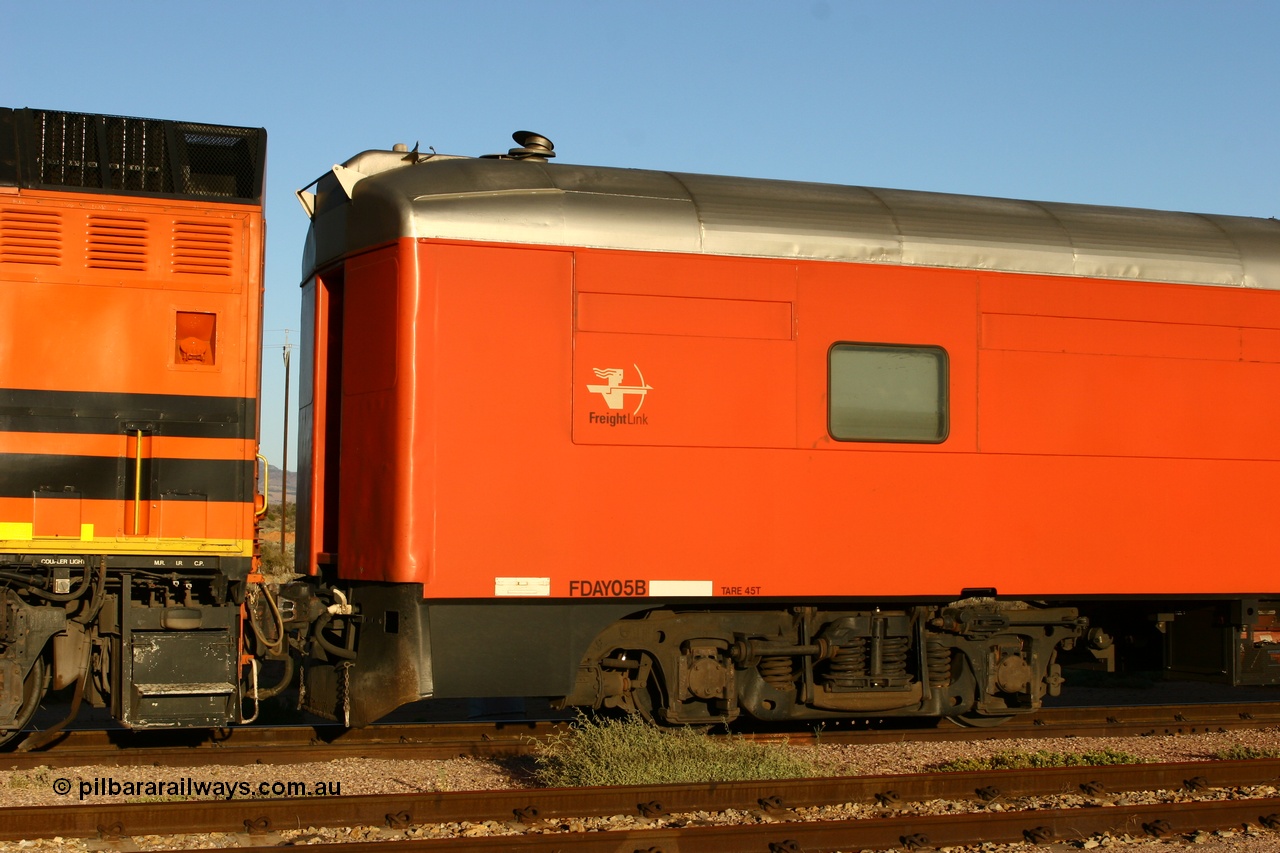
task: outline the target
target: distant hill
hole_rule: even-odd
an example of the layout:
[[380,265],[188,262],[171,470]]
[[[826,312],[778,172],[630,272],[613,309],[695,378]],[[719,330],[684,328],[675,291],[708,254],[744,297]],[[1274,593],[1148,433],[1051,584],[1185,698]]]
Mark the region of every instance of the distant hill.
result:
[[293,502],[296,498],[296,488],[297,472],[287,472],[287,480],[284,472],[279,468],[273,465],[269,465],[269,487],[268,502],[277,504],[281,502],[281,483],[287,484],[288,501]]

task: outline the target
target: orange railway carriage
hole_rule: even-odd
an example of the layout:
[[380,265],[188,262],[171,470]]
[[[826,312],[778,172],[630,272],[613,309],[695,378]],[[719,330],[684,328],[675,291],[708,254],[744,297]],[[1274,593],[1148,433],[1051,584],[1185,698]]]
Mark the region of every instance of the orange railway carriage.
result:
[[983,721],[1034,708],[1061,683],[1060,652],[1114,663],[1153,645],[1170,666],[1240,681],[1273,681],[1276,540],[1269,534],[1280,430],[1280,228],[1274,221],[551,164],[545,139],[522,134],[510,156],[477,159],[370,150],[337,167],[301,196],[313,220],[304,263],[304,371],[299,568],[347,592],[364,622],[349,626],[341,670],[311,661],[308,696],[315,710],[332,713],[348,695],[357,721],[419,696],[556,695],[568,702],[645,710],[677,723],[748,714],[769,719],[864,713],[941,714]]
[[[266,136],[261,130],[24,109],[0,111],[0,562],[6,647],[0,662],[0,731],[15,731],[32,704],[13,685],[43,678],[58,686],[83,681],[90,648],[104,663],[84,687],[91,702],[110,702],[117,716],[132,725],[221,724],[239,718],[239,606],[227,600],[228,589],[245,582],[253,567],[263,241],[262,184]],[[49,618],[44,603],[68,600],[77,588],[84,595],[82,611],[57,604],[62,620]],[[108,614],[111,630],[83,618],[86,611]],[[67,616],[89,628],[66,633]]]

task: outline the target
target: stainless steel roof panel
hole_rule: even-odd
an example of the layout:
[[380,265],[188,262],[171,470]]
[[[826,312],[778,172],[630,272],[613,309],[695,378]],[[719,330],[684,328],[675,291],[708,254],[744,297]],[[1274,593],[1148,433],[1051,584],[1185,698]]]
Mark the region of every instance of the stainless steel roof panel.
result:
[[1276,237],[1280,229],[1280,225],[1275,218],[1266,219],[1205,215],[1204,218],[1220,228],[1237,249],[1242,265],[1244,286],[1255,288],[1280,289],[1280,237]]
[[[617,197],[585,193],[565,193],[558,190],[527,190],[517,192],[415,197],[411,231],[401,231],[402,235],[425,238],[584,246],[601,246],[654,251],[701,252],[697,232],[697,222],[691,202],[631,196],[625,205],[618,205]],[[626,241],[618,241],[617,234],[625,232]]]
[[[316,264],[403,236],[672,252],[911,265],[1280,289],[1280,223],[1272,220],[1012,200],[909,191],[518,161],[441,158],[380,170],[352,182],[352,171],[334,172],[319,181],[313,225]],[[347,166],[391,162],[364,154]]]
[[1073,274],[1069,237],[1060,224],[1043,206],[1026,201],[895,190],[874,190],[893,217],[902,235],[903,245],[902,264],[1057,274]]
[[1241,259],[1237,248],[1223,229],[1204,217],[1191,214],[1155,212],[1135,209],[1063,205],[1053,205],[1052,210],[1070,236],[1075,253],[1075,273],[1079,275],[1115,278],[1140,278],[1238,286],[1244,284]]
[[593,193],[565,193],[566,232],[574,234],[573,245],[610,247],[619,242],[617,236],[621,232],[626,232],[625,249],[693,253],[704,252],[695,206],[687,200],[629,196],[625,205],[618,204],[617,197]]
[[697,209],[704,252],[711,254],[814,258],[861,262],[895,262],[901,260],[901,238],[884,205],[872,193],[856,188],[687,174],[674,175],[685,186]]

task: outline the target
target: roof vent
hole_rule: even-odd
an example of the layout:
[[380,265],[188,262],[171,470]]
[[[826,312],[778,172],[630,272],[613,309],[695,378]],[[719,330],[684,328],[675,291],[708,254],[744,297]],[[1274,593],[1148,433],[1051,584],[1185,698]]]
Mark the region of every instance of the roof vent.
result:
[[484,155],[484,159],[508,159],[544,162],[556,156],[553,143],[547,138],[531,131],[517,131],[511,135],[518,147],[510,149],[505,155],[501,154]]

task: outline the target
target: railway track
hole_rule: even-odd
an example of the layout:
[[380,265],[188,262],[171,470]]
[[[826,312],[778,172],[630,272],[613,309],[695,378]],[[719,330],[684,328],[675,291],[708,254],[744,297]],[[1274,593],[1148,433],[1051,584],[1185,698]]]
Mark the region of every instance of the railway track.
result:
[[[572,789],[530,789],[490,792],[165,802],[0,809],[0,840],[44,838],[96,838],[120,849],[136,849],[132,840],[141,836],[176,836],[179,843],[195,834],[236,834],[242,848],[266,850],[313,840],[319,827],[361,827],[350,836],[388,851],[600,850],[797,851],[962,845],[979,841],[1047,841],[1085,838],[1103,833],[1170,838],[1221,829],[1267,831],[1280,825],[1280,800],[1273,786],[1280,777],[1280,759],[860,777],[763,782]],[[1164,791],[1162,802],[1135,804],[1125,794],[1134,791]],[[929,815],[915,803],[955,802],[954,813]],[[1076,797],[1073,807],[1045,807],[1043,798]],[[852,817],[829,818],[827,806],[854,812]],[[474,826],[484,827],[485,837],[458,837]],[[585,820],[607,817],[613,821],[590,829]],[[443,825],[453,837],[427,838]]]
[[[192,833],[231,833],[242,850],[326,840],[341,826],[350,842],[378,841],[380,850],[509,849],[779,851],[961,845],[973,840],[1006,841],[1078,838],[1105,833],[1170,837],[1225,828],[1280,826],[1280,804],[1274,786],[1280,778],[1280,760],[940,774],[618,789],[527,789],[497,792],[408,794],[287,799],[266,797],[0,809],[0,839],[91,838],[98,847],[137,849],[132,838],[173,835],[165,849],[201,843]],[[183,766],[294,763],[352,758],[451,758],[460,755],[493,757],[519,755],[564,723],[493,722],[378,726],[349,731],[334,727],[249,728],[198,733],[73,732],[46,751],[0,755],[0,768],[43,766],[51,779],[64,766]],[[817,730],[750,733],[753,739],[828,743],[1182,734],[1279,726],[1280,706],[1269,703],[1050,708],[1027,719],[984,730],[944,723],[931,727],[833,726]],[[1124,791],[1195,789],[1201,793],[1170,795],[1166,802],[1143,804],[1123,799]],[[1027,798],[1073,794],[1100,808],[1050,808]],[[956,814],[924,815],[914,802],[957,801]],[[829,814],[833,805],[848,803],[863,820]],[[489,836],[431,838],[438,833]]]
[[[0,753],[0,768],[66,767],[102,764],[116,766],[159,765],[169,766],[295,763],[352,758],[446,759],[463,755],[492,758],[529,754],[534,742],[565,726],[562,722],[490,722],[381,725],[349,730],[338,727],[250,727],[227,730],[167,732],[132,732],[125,730],[71,731],[45,750]],[[847,744],[913,741],[1181,734],[1280,726],[1280,703],[1237,703],[1044,709],[1025,719],[1015,719],[993,728],[967,728],[944,721],[930,727],[877,724],[783,731],[757,731],[741,735],[760,741]]]

